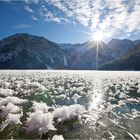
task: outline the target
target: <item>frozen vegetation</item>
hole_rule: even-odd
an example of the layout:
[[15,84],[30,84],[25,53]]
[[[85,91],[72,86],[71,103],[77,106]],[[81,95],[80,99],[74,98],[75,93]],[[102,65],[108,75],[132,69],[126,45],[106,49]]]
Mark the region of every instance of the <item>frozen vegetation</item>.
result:
[[140,139],[140,72],[113,72],[67,71],[0,71],[0,138],[5,139],[9,139],[13,138],[18,139],[28,139],[32,138],[36,139],[41,138],[56,140],[71,139],[102,139],[100,138],[109,139]]

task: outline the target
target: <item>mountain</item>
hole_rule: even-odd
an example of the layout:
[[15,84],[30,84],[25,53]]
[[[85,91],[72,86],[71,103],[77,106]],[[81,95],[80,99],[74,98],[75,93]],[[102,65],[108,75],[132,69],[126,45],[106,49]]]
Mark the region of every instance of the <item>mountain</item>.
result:
[[100,48],[100,51],[98,51],[98,63],[99,65],[104,63],[112,59],[112,58],[110,51],[111,49],[110,48],[107,50],[108,45],[103,42],[100,42],[98,45],[97,42],[93,41],[89,41],[87,42],[86,42],[80,45],[77,50],[73,51],[75,52],[71,54],[70,63],[71,61],[71,69],[96,69],[96,65],[97,49],[97,45],[99,50]]
[[60,49],[58,45],[42,37],[39,37],[23,33],[24,34],[16,34],[2,40],[1,39],[0,46],[0,68],[3,69],[61,69],[66,67],[64,63],[64,52]]
[[112,47],[114,53],[113,53],[115,57],[115,58],[119,57],[127,52],[127,51],[135,46],[135,43],[133,41],[126,39],[120,40],[122,39],[113,39],[107,44]]
[[117,59],[108,63],[104,64],[99,67],[99,69],[104,70],[140,70],[140,62],[139,64],[140,57],[140,43],[139,42],[136,43],[139,43],[139,44],[135,44],[137,45],[130,50],[124,55]]
[[[139,43],[140,45],[140,40],[133,41],[126,39],[122,40],[118,39],[112,39],[107,45],[104,41],[99,42],[93,41],[88,41],[84,43],[78,44],[57,44],[50,41],[42,37],[40,37],[24,33],[19,33],[6,38],[2,40],[0,40],[0,69],[75,69],[80,70],[78,69],[89,70],[95,69],[114,70],[127,69],[132,70],[130,69],[135,69],[134,67],[131,63],[132,63],[132,59],[136,57],[135,63],[139,63],[137,61],[139,56],[138,52],[135,51]],[[97,60],[97,48],[98,49],[98,62]],[[127,61],[131,62],[130,64],[124,62],[125,61]],[[124,63],[125,63],[126,67],[124,67]],[[129,67],[127,67],[128,64]]]
[[68,55],[67,55],[70,66],[69,69],[96,69],[96,58],[97,52],[96,54],[97,48],[97,44],[98,46],[98,66],[102,65],[111,61],[117,59],[123,55],[129,50],[135,46],[136,42],[134,42],[130,40],[126,39],[122,40],[118,39],[113,39],[107,44],[102,41],[99,43],[98,43],[95,41],[89,41],[82,44],[73,44],[75,45],[69,44],[58,44],[60,47],[66,51]]

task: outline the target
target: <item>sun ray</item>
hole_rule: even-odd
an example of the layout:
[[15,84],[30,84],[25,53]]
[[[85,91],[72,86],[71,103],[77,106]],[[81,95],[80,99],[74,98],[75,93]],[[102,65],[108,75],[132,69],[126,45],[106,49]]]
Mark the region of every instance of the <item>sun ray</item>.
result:
[[99,43],[102,39],[103,41],[103,32],[99,31],[96,31],[94,35],[93,33],[93,39],[98,42],[99,40]]
[[[94,32],[92,31],[93,32],[88,32],[82,31],[82,33],[84,33],[88,35],[89,36],[89,40],[86,45],[86,46],[90,47],[88,46],[92,47],[96,47],[96,56],[95,57],[96,61],[94,62],[96,62],[95,67],[97,71],[98,67],[99,61],[98,63],[99,59],[99,54],[100,48],[104,47],[103,43],[104,44],[105,44],[109,46],[109,44],[106,44],[104,40],[107,36],[108,38],[106,30],[105,32],[101,30],[96,30],[98,29],[94,30]],[[90,45],[87,45],[88,44]]]

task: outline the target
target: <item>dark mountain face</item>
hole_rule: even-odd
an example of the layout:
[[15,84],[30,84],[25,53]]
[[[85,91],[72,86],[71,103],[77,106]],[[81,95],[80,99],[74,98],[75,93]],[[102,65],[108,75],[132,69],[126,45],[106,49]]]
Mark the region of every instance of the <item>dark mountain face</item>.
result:
[[134,47],[134,42],[130,40],[125,39],[123,40],[117,39],[113,39],[107,44],[103,41],[99,43],[98,43],[94,41],[90,41],[82,44],[74,44],[76,45],[69,44],[65,44],[65,46],[61,45],[61,48],[65,49],[66,53],[67,52],[69,59],[68,59],[70,66],[69,68],[72,69],[96,69],[96,67],[97,47],[98,45],[98,64],[99,66],[109,62],[117,59],[123,55],[129,50]]
[[[114,69],[114,70],[123,68],[124,69],[133,69],[131,59],[135,59],[135,63],[138,63],[137,58],[138,60],[139,54],[139,50],[135,53],[134,54],[134,50],[136,50],[136,45],[140,43],[140,41],[139,40],[133,41],[125,39],[124,40],[114,39],[113,39],[107,44],[103,41],[99,43],[92,41],[86,42],[82,44],[56,44],[42,37],[39,37],[27,34],[23,33],[25,34],[16,34],[4,39],[0,41],[0,68],[3,69],[88,69],[86,70],[92,69],[96,69],[97,60],[98,62],[98,67],[101,69]],[[128,60],[127,61],[131,62],[130,64],[126,63],[122,63],[122,61],[126,61],[126,57]],[[133,51],[133,54],[129,53]],[[97,59],[97,54],[98,55],[98,61]],[[98,49],[98,54],[97,51],[97,47]],[[129,64],[129,68],[127,67]],[[125,55],[125,60],[124,58]]]
[[65,68],[64,64],[64,60],[63,51],[56,45],[58,44],[53,43],[42,37],[33,36],[28,34],[16,34],[14,35],[9,37],[2,40],[1,44],[0,53],[0,68],[5,69],[44,69],[51,68],[58,69],[56,68],[62,69],[60,68]]
[[[108,45],[103,42],[102,42],[98,44],[96,43],[98,42],[91,41],[87,42],[83,44],[75,51],[74,52],[71,56],[70,61],[71,59],[71,69],[96,69],[96,59],[98,54],[98,61],[99,65],[105,63],[107,61],[111,60],[112,58],[111,53],[109,53],[110,51],[110,49],[106,50],[107,46]],[[97,55],[97,49],[99,50]]]
[[140,40],[137,40],[133,41],[135,45],[136,46],[140,44]]
[[127,51],[135,46],[134,42],[130,40],[126,39],[122,40],[118,39],[113,39],[107,44],[110,45],[112,47],[114,54],[115,57],[119,57],[127,52]]
[[2,41],[0,39],[0,46],[1,48]]
[[101,65],[99,69],[106,70],[140,70],[140,62],[139,64],[140,56],[140,44],[138,44],[138,45],[129,50],[127,53],[116,60],[110,62],[105,64]]

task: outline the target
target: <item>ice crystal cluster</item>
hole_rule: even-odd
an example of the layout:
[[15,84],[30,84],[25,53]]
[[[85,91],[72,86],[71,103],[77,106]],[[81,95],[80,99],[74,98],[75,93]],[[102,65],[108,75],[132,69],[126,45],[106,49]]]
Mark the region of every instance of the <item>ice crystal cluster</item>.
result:
[[43,110],[36,110],[35,112],[29,113],[29,118],[27,118],[27,126],[26,130],[29,132],[32,131],[36,131],[40,136],[40,137],[44,134],[45,134],[50,130],[56,130],[53,124],[54,123],[53,120],[53,115],[50,113],[44,113]]
[[70,71],[0,71],[0,137],[4,139],[17,138],[32,138],[61,139],[83,139],[81,138],[87,139],[91,138],[96,139],[107,138],[125,139],[123,138],[134,139],[140,139],[140,73],[138,72],[98,72],[90,72],[86,71],[82,72]]

